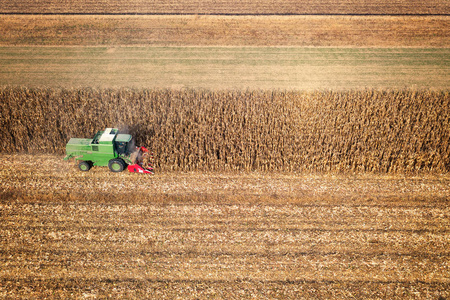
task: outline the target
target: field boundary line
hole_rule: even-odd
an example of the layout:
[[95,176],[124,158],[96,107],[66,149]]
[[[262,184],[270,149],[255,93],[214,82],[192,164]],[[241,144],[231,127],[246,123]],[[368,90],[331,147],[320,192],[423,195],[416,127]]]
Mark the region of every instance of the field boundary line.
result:
[[[441,285],[450,286],[450,282],[433,280],[434,281],[416,280],[354,280],[350,279],[346,280],[328,279],[321,279],[317,280],[313,279],[294,279],[278,280],[245,278],[237,278],[228,280],[224,279],[194,279],[152,278],[146,278],[142,279],[138,278],[124,277],[126,278],[113,278],[115,279],[106,278],[102,279],[90,278],[84,280],[94,283],[132,282],[135,283],[165,283],[178,284],[182,283],[193,284],[202,284],[207,283],[211,284],[230,283],[253,283],[276,284],[298,285],[301,284],[348,284],[352,285],[371,284],[379,284],[383,285],[396,284],[408,284]],[[29,276],[19,277],[7,277],[5,276],[0,279],[0,282],[20,281],[21,282],[56,282],[60,281],[60,278],[38,278]],[[85,278],[76,276],[74,277],[68,277],[64,278],[66,282],[74,282],[78,283],[80,279],[84,279]]]
[[366,13],[356,14],[348,14],[344,13],[340,14],[311,13],[307,14],[285,13],[281,14],[271,13],[206,13],[135,13],[66,13],[62,12],[54,13],[37,13],[15,12],[1,12],[0,10],[0,15],[31,15],[38,16],[42,15],[59,16],[160,16],[228,16],[299,16],[331,16],[329,17],[338,16],[383,16],[390,17],[388,16],[397,17],[434,17],[441,16],[450,17],[450,14],[392,14],[374,13],[370,14]]

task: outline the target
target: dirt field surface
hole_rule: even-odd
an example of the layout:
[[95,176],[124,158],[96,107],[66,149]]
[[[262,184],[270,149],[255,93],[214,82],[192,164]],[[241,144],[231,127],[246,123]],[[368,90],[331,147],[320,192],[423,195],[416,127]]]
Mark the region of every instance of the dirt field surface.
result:
[[[200,1],[112,1],[0,0],[0,91],[3,98],[0,135],[10,139],[0,158],[0,299],[450,299],[450,176],[448,172],[447,114],[434,103],[447,103],[450,72],[449,1],[388,0],[362,1],[353,0],[259,1],[204,0]],[[159,133],[160,167],[153,176],[123,172],[118,174],[97,166],[85,173],[59,155],[5,154],[23,151],[60,153],[72,130],[101,129],[112,120],[128,126],[141,141]],[[292,171],[292,165],[275,173],[261,171],[272,168],[271,154],[290,164],[288,152],[321,163],[323,173]],[[291,110],[273,103],[279,93],[294,97],[294,91],[319,91],[319,96]],[[201,144],[202,132],[213,133],[231,145]],[[243,143],[233,139],[238,131],[244,134],[243,142],[262,146],[242,157]],[[191,153],[212,149],[208,164]],[[304,139],[294,139],[298,124],[307,124]],[[227,172],[211,171],[207,164],[220,168],[225,160]],[[330,161],[348,168],[345,175],[331,166]],[[256,122],[250,135],[245,135],[248,120]],[[348,90],[364,91],[369,103],[356,92],[349,97]],[[304,153],[291,148],[306,140]],[[333,101],[321,102],[322,89]],[[287,115],[302,122],[282,122]],[[233,154],[244,162],[232,166]],[[221,113],[197,114],[210,108]],[[253,102],[230,100],[256,97]],[[353,159],[343,160],[343,148]],[[282,140],[286,135],[291,144],[270,141]],[[167,159],[181,154],[183,161]],[[168,170],[188,170],[195,165],[193,173]],[[152,125],[163,127],[163,131],[152,130]],[[345,133],[358,132],[349,140]],[[201,95],[214,100],[205,103]]]
[[364,175],[347,176],[246,173],[163,173],[150,176],[128,173],[114,174],[103,168],[95,168],[87,173],[79,172],[72,162],[64,162],[60,156],[3,155],[0,162],[0,297],[8,299],[104,298],[213,299],[295,299],[305,298],[424,299],[443,299],[450,297],[449,242],[450,211],[448,204],[450,193],[450,178],[446,176],[411,177]]
[[429,0],[425,1],[415,0],[373,0],[369,1],[351,0],[307,0],[303,1],[285,0],[208,0],[183,0],[179,1],[169,0],[132,0],[128,1],[122,0],[109,1],[105,0],[80,0],[74,1],[42,0],[38,1],[32,0],[0,0],[0,13],[83,13],[94,14],[112,13],[119,14],[123,13],[138,14],[448,14],[450,6],[447,0]]
[[90,86],[104,88],[121,87],[144,88],[202,88],[214,90],[229,89],[266,89],[309,90],[327,89],[333,90],[374,88],[379,89],[428,88],[445,90],[449,85],[449,49],[397,48],[315,48],[269,47],[0,47],[0,61],[2,68],[0,75],[0,83],[15,86],[40,87],[60,87],[69,88]]
[[97,16],[59,16],[5,15],[0,17],[0,45],[30,45],[95,46],[99,45],[114,46],[132,45],[149,46],[293,46],[310,47],[314,46],[341,47],[449,47],[450,34],[448,29],[450,25],[450,16],[274,16]]

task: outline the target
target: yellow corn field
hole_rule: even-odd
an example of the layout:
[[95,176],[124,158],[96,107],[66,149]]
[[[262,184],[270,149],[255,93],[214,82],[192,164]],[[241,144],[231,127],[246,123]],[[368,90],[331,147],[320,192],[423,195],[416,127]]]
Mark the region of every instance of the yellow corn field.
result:
[[0,152],[54,153],[63,154],[65,145],[70,137],[91,137],[97,131],[109,126],[116,126],[135,135],[138,145],[146,146],[154,152],[156,168],[163,171],[220,170],[308,172],[355,172],[400,173],[420,172],[445,173],[450,170],[450,95],[448,91],[433,91],[429,90],[379,91],[374,90],[330,92],[238,91],[118,89],[45,89],[11,88],[0,88],[1,140]]

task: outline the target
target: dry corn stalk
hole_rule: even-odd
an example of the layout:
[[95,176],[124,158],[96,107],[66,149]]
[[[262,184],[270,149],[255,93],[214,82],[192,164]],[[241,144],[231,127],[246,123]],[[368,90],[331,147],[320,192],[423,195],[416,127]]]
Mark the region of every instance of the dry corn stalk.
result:
[[70,137],[88,137],[100,129],[110,126],[125,128],[136,137],[138,144],[148,146],[155,154],[155,167],[161,170],[232,170],[348,172],[368,172],[395,173],[423,171],[437,173],[448,172],[450,168],[450,99],[448,91],[373,91],[321,92],[166,90],[92,89],[88,88],[76,90],[50,89],[3,88],[0,93],[1,131],[0,152],[63,153],[65,144]]

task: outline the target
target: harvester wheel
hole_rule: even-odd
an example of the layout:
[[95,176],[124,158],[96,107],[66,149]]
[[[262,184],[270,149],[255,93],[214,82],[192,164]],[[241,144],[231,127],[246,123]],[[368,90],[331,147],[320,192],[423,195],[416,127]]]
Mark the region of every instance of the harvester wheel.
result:
[[109,161],[108,165],[109,169],[113,172],[122,172],[125,168],[125,162],[121,159],[113,159]]
[[90,162],[86,161],[80,161],[78,165],[79,169],[82,171],[89,171],[91,169],[92,165]]

